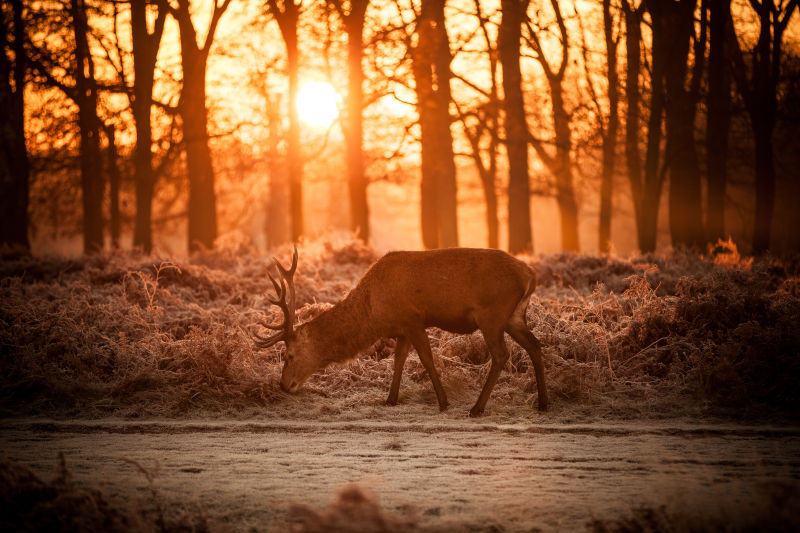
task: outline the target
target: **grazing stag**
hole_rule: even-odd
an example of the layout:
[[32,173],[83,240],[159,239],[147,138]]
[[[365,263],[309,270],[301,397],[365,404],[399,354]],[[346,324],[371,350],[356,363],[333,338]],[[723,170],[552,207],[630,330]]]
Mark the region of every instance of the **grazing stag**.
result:
[[455,248],[426,251],[390,252],[374,263],[344,299],[312,320],[295,327],[295,292],[293,276],[297,266],[297,251],[295,247],[290,269],[286,269],[275,259],[280,276],[279,282],[270,274],[277,297],[267,299],[283,311],[284,321],[277,325],[261,324],[276,332],[270,336],[255,334],[257,347],[267,348],[283,340],[287,346],[280,386],[286,392],[295,392],[311,375],[332,363],[346,361],[382,337],[397,337],[393,376],[387,404],[396,405],[402,373],[409,348],[413,345],[432,382],[441,411],[449,405],[435,366],[425,327],[437,327],[451,332],[465,334],[481,329],[491,356],[491,367],[480,395],[469,415],[478,416],[482,414],[490,394],[510,354],[503,339],[506,332],[527,351],[534,367],[538,392],[538,410],[546,410],[548,401],[540,343],[527,327],[525,316],[528,303],[536,283],[536,274],[529,266],[504,252],[496,250]]

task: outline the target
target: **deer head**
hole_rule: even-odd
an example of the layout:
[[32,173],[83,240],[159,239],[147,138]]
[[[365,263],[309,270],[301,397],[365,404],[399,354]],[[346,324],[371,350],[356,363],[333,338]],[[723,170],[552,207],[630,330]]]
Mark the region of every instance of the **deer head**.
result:
[[286,269],[277,259],[273,259],[279,274],[279,280],[268,274],[275,291],[275,298],[268,296],[267,300],[272,304],[280,308],[283,314],[283,321],[278,324],[271,324],[261,321],[260,325],[265,328],[277,332],[269,336],[264,336],[254,333],[256,344],[259,348],[268,348],[281,341],[285,342],[286,348],[280,386],[285,392],[294,392],[316,371],[322,368],[316,355],[317,351],[315,342],[310,337],[306,328],[302,326],[295,328],[296,312],[295,290],[293,277],[297,267],[298,254],[295,246],[290,268]]

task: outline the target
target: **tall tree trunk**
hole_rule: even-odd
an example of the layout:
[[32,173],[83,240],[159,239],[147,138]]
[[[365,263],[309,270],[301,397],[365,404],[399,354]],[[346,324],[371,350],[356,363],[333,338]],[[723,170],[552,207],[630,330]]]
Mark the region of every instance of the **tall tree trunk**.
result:
[[196,32],[191,17],[188,0],[179,0],[177,9],[173,8],[172,12],[178,22],[181,45],[181,60],[183,72],[183,85],[180,98],[179,109],[183,125],[183,138],[185,147],[189,182],[188,229],[188,245],[190,251],[213,247],[217,234],[216,201],[214,186],[214,173],[209,145],[206,102],[206,69],[209,52],[219,20],[229,5],[231,0],[226,0],[219,6],[216,1],[203,46],[198,45]]
[[297,107],[297,99],[299,92],[299,52],[296,31],[292,34],[284,34],[287,50],[287,59],[289,74],[289,126],[287,144],[287,159],[289,190],[289,200],[291,220],[291,235],[293,243],[299,241],[304,234],[304,218],[302,181],[303,169],[303,157],[300,136],[300,122],[299,111]]
[[569,50],[568,33],[558,0],[550,0],[559,30],[561,51],[560,65],[555,70],[551,65],[537,33],[531,29],[530,36],[537,59],[544,71],[548,84],[550,94],[555,136],[555,156],[551,156],[544,147],[542,141],[531,137],[532,146],[555,178],[557,191],[556,198],[559,208],[561,224],[562,250],[579,251],[578,230],[578,208],[574,190],[571,157],[571,140],[570,117],[565,108],[563,96],[563,81],[569,62]]
[[110,227],[111,245],[113,249],[119,249],[120,231],[119,191],[120,185],[120,172],[118,164],[118,154],[116,146],[115,133],[115,128],[113,124],[105,124],[104,129],[107,138],[106,159],[106,169],[109,179]]
[[281,121],[281,103],[279,95],[272,97],[267,95],[267,116],[269,127],[268,149],[270,182],[269,189],[269,200],[267,212],[267,247],[272,248],[289,241],[291,237],[291,217],[289,211],[289,193],[285,161],[280,157],[279,146],[281,139],[280,129]]
[[[672,242],[692,247],[701,247],[705,241],[702,213],[701,192],[701,178],[694,137],[694,121],[696,114],[696,99],[693,90],[686,90],[687,69],[691,39],[694,34],[694,15],[696,0],[682,0],[678,3],[670,4],[663,13],[665,25],[672,40],[665,67],[667,147],[665,158],[669,169],[670,183],[669,205]],[[692,81],[699,80],[705,49],[705,19],[702,23],[703,39],[695,39],[698,45],[695,50],[695,66],[699,66]]]
[[422,176],[421,185],[421,220],[423,243],[426,248],[458,246],[456,178],[449,110],[450,100],[450,67],[451,57],[444,17],[444,0],[423,0],[416,28],[418,43],[412,55],[421,137]]
[[[488,20],[484,15],[480,0],[474,0],[476,13],[489,57],[490,73],[490,86],[488,98],[488,102],[477,111],[478,124],[474,131],[474,135],[470,135],[470,130],[464,122],[464,128],[472,147],[472,155],[478,169],[486,205],[487,243],[489,248],[499,249],[499,235],[498,202],[496,188],[498,141],[500,102],[497,76],[498,66],[497,46],[493,42],[488,26]],[[488,133],[489,141],[487,149],[488,165],[484,163],[481,153],[481,139],[484,133]]]
[[[7,40],[12,33],[4,21],[0,21],[0,90],[0,109],[7,110],[0,119],[0,200],[0,246],[6,245],[24,252],[29,252],[28,225],[29,165],[24,130],[24,92],[27,70],[27,57],[24,47],[25,29],[22,14],[22,0],[12,0],[13,44]],[[7,54],[7,49],[14,51],[13,67]],[[14,87],[9,83],[13,78]]]
[[84,0],[70,0],[70,12],[75,42],[75,51],[76,67],[74,72],[75,80],[75,100],[79,110],[78,120],[80,133],[80,157],[83,215],[83,235],[84,253],[95,253],[103,248],[103,221],[102,216],[103,180],[100,141],[100,122],[97,116],[97,87],[94,75],[94,66],[87,40],[88,27]]
[[782,60],[782,45],[783,35],[789,21],[800,4],[797,0],[778,6],[784,10],[777,9],[772,0],[763,0],[751,3],[757,10],[760,21],[760,33],[753,60],[753,91],[748,108],[755,138],[756,150],[756,203],[753,248],[754,253],[764,253],[770,249],[772,222],[774,212],[775,186],[776,180],[773,149],[773,134],[777,119],[777,89]]
[[606,47],[608,95],[609,106],[607,127],[603,137],[602,146],[602,172],[598,243],[599,250],[604,253],[608,253],[611,248],[611,222],[613,181],[616,159],[616,148],[619,119],[618,105],[619,101],[617,62],[617,41],[614,37],[614,19],[611,14],[611,0],[603,0],[602,5],[604,25],[604,38]]
[[728,66],[729,62],[726,47],[731,0],[708,0],[708,6],[710,11],[708,79],[706,144],[708,177],[707,206],[707,236],[712,243],[725,238],[724,217],[725,193],[727,178],[728,141],[730,128],[731,80]]
[[748,112],[755,139],[756,149],[756,208],[753,241],[753,253],[759,254],[767,251],[770,246],[772,221],[775,195],[775,173],[772,139],[777,117],[777,88],[782,62],[782,41],[785,30],[795,11],[800,10],[800,2],[794,0],[776,5],[772,0],[751,0],[751,5],[760,19],[759,38],[753,54],[752,80],[748,78],[743,55],[731,21],[728,25],[727,43],[731,53],[733,75]]
[[303,158],[300,140],[300,119],[297,107],[297,98],[299,91],[299,74],[300,56],[298,46],[297,28],[301,1],[287,0],[279,6],[277,0],[267,0],[268,9],[277,22],[283,38],[287,54],[287,66],[289,82],[289,99],[288,104],[289,126],[287,140],[287,164],[289,188],[289,209],[291,217],[291,238],[295,243],[304,235],[304,222],[302,188]]
[[556,134],[556,148],[555,171],[557,193],[556,197],[560,212],[561,224],[562,249],[566,251],[579,251],[578,224],[578,207],[574,189],[571,159],[571,133],[569,123],[570,119],[564,107],[562,87],[560,83],[551,87],[551,97],[553,109],[554,127]]
[[152,249],[152,203],[156,178],[152,163],[152,138],[151,111],[153,100],[154,70],[167,13],[167,9],[162,2],[157,3],[159,8],[153,32],[149,33],[147,21],[147,3],[139,0],[130,0],[131,18],[131,31],[134,71],[134,97],[131,103],[134,118],[136,134],[136,143],[133,156],[136,211],[134,229],[133,246],[140,248],[146,253],[150,253]]
[[662,5],[659,0],[647,0],[646,5],[652,20],[652,52],[650,114],[648,118],[647,144],[645,158],[645,172],[641,211],[641,225],[639,235],[639,246],[642,253],[653,252],[656,248],[659,206],[663,181],[663,177],[659,167],[661,150],[662,128],[664,109],[664,79],[665,59],[668,43],[663,26]]
[[364,169],[363,142],[363,109],[364,105],[363,86],[363,37],[364,19],[369,0],[355,0],[350,3],[350,11],[346,13],[341,1],[329,0],[335,7],[344,24],[348,37],[348,89],[344,133],[345,137],[350,207],[350,226],[355,235],[367,243],[370,237],[369,214],[367,195],[367,182]]
[[501,0],[502,15],[498,39],[498,53],[503,72],[503,81],[505,116],[506,148],[509,172],[508,196],[509,252],[515,254],[534,251],[531,225],[528,156],[528,131],[522,89],[522,81],[520,61],[521,26],[526,17],[525,13],[528,2],[524,0]]
[[[186,153],[186,161],[189,179],[188,230],[189,251],[212,248],[217,235],[216,212],[216,199],[214,189],[214,173],[208,141],[206,98],[205,84],[206,64],[205,58],[201,57],[202,52],[189,48],[194,42],[193,37],[191,42],[182,43],[183,85],[181,96],[180,110],[183,126],[183,137]],[[184,53],[183,49],[192,50]]]
[[629,5],[627,0],[623,0],[622,5],[625,16],[626,40],[626,81],[625,92],[627,104],[626,109],[625,140],[625,154],[628,177],[631,187],[637,231],[637,242],[641,248],[643,233],[643,191],[641,161],[639,145],[640,127],[640,86],[639,77],[641,69],[641,7],[634,9]]

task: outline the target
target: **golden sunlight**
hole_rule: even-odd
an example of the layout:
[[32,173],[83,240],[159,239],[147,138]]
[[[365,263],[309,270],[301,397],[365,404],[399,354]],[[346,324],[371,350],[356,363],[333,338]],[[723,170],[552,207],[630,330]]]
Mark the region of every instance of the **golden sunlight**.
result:
[[338,105],[341,101],[341,97],[336,92],[333,86],[327,82],[313,81],[307,81],[301,86],[297,99],[297,107],[300,119],[311,127],[326,128],[338,117],[339,113]]

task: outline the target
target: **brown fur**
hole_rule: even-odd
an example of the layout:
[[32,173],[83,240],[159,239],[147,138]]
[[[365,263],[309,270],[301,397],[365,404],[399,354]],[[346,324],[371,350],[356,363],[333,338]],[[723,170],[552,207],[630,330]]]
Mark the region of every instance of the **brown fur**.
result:
[[415,348],[432,381],[441,410],[447,407],[447,399],[435,368],[425,327],[436,327],[456,333],[468,333],[481,329],[493,360],[489,375],[479,398],[470,415],[480,415],[509,354],[503,336],[506,331],[528,352],[536,373],[539,410],[547,409],[547,397],[540,346],[525,324],[525,312],[529,298],[536,285],[536,273],[524,263],[499,250],[453,248],[419,252],[393,252],[385,255],[372,266],[343,300],[308,323],[298,326],[287,343],[287,358],[280,383],[285,390],[294,391],[312,374],[330,364],[347,360],[382,337],[396,337],[395,371],[387,404],[396,404],[403,365],[410,346]]

